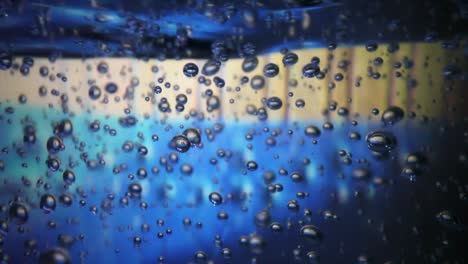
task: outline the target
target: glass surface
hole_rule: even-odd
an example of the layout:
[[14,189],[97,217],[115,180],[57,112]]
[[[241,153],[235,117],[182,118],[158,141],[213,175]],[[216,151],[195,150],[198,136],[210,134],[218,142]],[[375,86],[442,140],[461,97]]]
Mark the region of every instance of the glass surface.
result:
[[468,52],[467,39],[468,5],[463,1],[392,1],[248,0],[228,1],[206,0],[151,1],[101,0],[79,1],[26,1],[0,0],[0,263],[418,263],[466,263],[468,187]]

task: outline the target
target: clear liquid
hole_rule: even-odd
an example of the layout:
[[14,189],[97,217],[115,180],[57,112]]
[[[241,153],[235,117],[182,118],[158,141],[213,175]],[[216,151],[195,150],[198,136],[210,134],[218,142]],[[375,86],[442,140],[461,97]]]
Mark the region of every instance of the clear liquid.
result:
[[466,33],[461,25],[466,19],[463,3],[425,2],[392,3],[402,10],[394,15],[390,3],[366,3],[289,1],[153,3],[114,2],[24,3],[9,1],[0,3],[0,70],[0,239],[0,256],[6,262],[72,263],[207,263],[466,263],[467,144]]

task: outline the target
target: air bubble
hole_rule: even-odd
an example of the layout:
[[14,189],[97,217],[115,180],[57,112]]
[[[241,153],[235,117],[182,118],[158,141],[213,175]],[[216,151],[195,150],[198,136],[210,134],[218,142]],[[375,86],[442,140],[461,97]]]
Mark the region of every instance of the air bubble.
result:
[[316,138],[320,136],[321,134],[321,132],[319,128],[315,126],[311,125],[310,125],[304,128],[304,134],[309,137],[313,137]]
[[247,169],[250,171],[254,171],[258,169],[258,166],[256,162],[254,161],[248,161],[246,164]]
[[48,250],[41,253],[39,257],[39,264],[71,264],[72,262],[71,258],[67,250],[62,248],[55,248]]
[[187,128],[183,133],[184,136],[189,140],[191,144],[196,145],[200,144],[201,142],[201,138],[199,130],[192,128]]
[[278,75],[279,73],[279,68],[276,64],[272,63],[269,63],[264,66],[263,73],[265,77],[272,78]]
[[256,69],[257,66],[259,61],[258,61],[257,57],[253,56],[249,56],[245,57],[242,63],[242,70],[247,73],[251,72]]
[[294,53],[290,52],[283,56],[283,58],[282,61],[285,66],[291,66],[297,63],[298,59],[298,55]]
[[[202,69],[202,74],[206,75],[207,76],[211,76],[217,74],[220,68],[221,64],[222,63],[216,60],[208,60],[204,65]],[[192,76],[187,76],[190,77]],[[185,71],[184,72],[185,74]]]
[[54,196],[49,194],[46,194],[42,196],[40,202],[40,207],[45,213],[49,213],[55,210],[56,206],[56,200]]
[[117,84],[113,83],[114,82],[110,82],[106,84],[105,88],[106,92],[107,92],[111,94],[113,94],[117,92],[118,88]]
[[97,67],[98,72],[101,74],[106,74],[108,72],[109,68],[108,64],[105,62],[100,62]]
[[0,52],[0,70],[6,71],[7,70],[12,66],[12,62],[13,60],[12,56],[4,52]]
[[320,71],[320,69],[316,64],[312,63],[308,64],[303,67],[303,76],[307,78],[312,78],[316,76]]
[[265,210],[263,210],[259,212],[255,215],[255,224],[258,226],[263,227],[267,227],[271,220],[271,217],[269,212]]
[[382,122],[387,125],[393,125],[397,123],[404,118],[404,111],[399,107],[395,106],[391,106],[384,111],[381,118]]
[[185,76],[190,78],[198,75],[199,70],[197,65],[193,63],[186,63],[183,68],[183,72]]
[[131,183],[128,187],[128,191],[130,194],[132,198],[140,198],[142,193],[142,188],[140,184],[136,183]]
[[300,232],[301,236],[309,240],[315,241],[319,241],[322,239],[322,235],[319,229],[316,227],[312,225],[304,225],[300,230]]
[[73,171],[69,170],[65,170],[63,173],[62,177],[64,182],[68,185],[70,185],[74,183],[76,179],[75,174]]
[[102,93],[100,88],[97,86],[94,85],[89,88],[88,93],[89,97],[93,100],[96,100],[100,98],[101,94]]
[[281,108],[283,104],[281,99],[278,97],[274,97],[276,96],[268,98],[266,103],[269,109],[273,110],[277,110]]
[[222,198],[221,194],[220,194],[217,192],[213,192],[209,194],[209,198],[208,196],[210,202],[214,205],[218,205],[222,203],[223,202],[223,198]]
[[178,135],[174,137],[173,137],[169,144],[170,147],[178,151],[183,153],[188,151],[190,148],[190,144],[191,146],[189,139],[184,135]]
[[54,154],[64,149],[65,147],[61,138],[56,136],[53,136],[49,138],[47,142],[47,149],[49,153]]
[[18,225],[26,223],[28,221],[29,215],[28,210],[25,205],[24,205],[20,203],[13,203],[10,207],[9,211],[9,215],[10,219],[14,221]]
[[258,90],[262,89],[265,85],[265,81],[264,77],[259,75],[256,75],[251,79],[250,84],[253,90]]
[[390,132],[380,131],[374,131],[369,133],[366,137],[366,141],[370,150],[381,153],[389,152],[393,149],[395,148],[397,141],[396,143],[396,138]]

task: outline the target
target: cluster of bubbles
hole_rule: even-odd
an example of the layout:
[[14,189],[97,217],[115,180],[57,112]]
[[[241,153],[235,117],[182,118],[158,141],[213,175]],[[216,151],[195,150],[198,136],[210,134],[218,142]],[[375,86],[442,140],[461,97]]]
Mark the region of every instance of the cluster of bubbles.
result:
[[[199,175],[193,172],[207,161],[214,168],[223,160],[227,161],[230,173],[240,171],[243,176],[260,178],[266,188],[253,190],[269,198],[256,212],[254,219],[247,220],[260,231],[236,237],[240,246],[247,248],[258,257],[269,242],[265,236],[290,232],[294,242],[301,244],[291,252],[298,262],[315,263],[319,262],[321,245],[325,243],[328,234],[319,227],[342,220],[335,209],[320,210],[321,217],[314,216],[303,200],[318,194],[310,193],[311,171],[299,169],[313,163],[315,157],[298,159],[299,153],[321,155],[302,147],[308,143],[315,145],[330,144],[335,159],[328,164],[317,164],[319,173],[342,169],[337,178],[344,180],[346,174],[352,175],[351,185],[375,187],[401,182],[417,186],[418,179],[430,175],[429,163],[430,149],[421,151],[411,144],[409,151],[403,143],[407,141],[398,130],[403,129],[416,114],[396,105],[358,114],[369,115],[369,126],[360,126],[357,114],[352,121],[350,109],[331,101],[324,113],[336,111],[341,121],[327,120],[322,123],[287,124],[279,130],[269,126],[269,114],[295,106],[299,110],[311,102],[307,97],[295,99],[294,105],[277,96],[262,97],[260,91],[277,87],[268,87],[268,83],[292,67],[299,67],[302,76],[291,87],[302,85],[309,87],[311,81],[330,79],[329,90],[335,89],[335,82],[342,82],[347,77],[342,73],[331,74],[329,62],[312,55],[308,57],[303,65],[298,65],[299,54],[287,49],[281,49],[282,61],[260,64],[255,45],[249,42],[242,45],[238,54],[243,60],[236,80],[256,92],[257,98],[251,98],[245,109],[246,114],[258,117],[257,128],[264,125],[260,132],[253,130],[228,142],[219,142],[214,139],[230,128],[221,121],[204,117],[202,112],[190,109],[185,117],[190,126],[180,125],[178,130],[168,117],[174,110],[180,114],[200,96],[204,101],[204,107],[209,114],[220,112],[226,102],[214,90],[240,90],[237,83],[229,83],[218,73],[230,61],[228,41],[214,41],[211,46],[211,55],[202,66],[192,61],[185,62],[174,77],[166,75],[155,79],[142,94],[164,117],[157,123],[159,136],[153,132],[137,132],[137,138],[128,135],[124,142],[118,142],[119,136],[150,121],[150,116],[137,115],[128,106],[114,124],[96,113],[83,129],[107,143],[94,157],[89,153],[92,143],[81,135],[83,130],[76,115],[69,107],[72,95],[43,86],[37,87],[39,97],[59,97],[63,118],[52,121],[47,131],[41,121],[21,117],[22,133],[20,143],[2,142],[15,148],[17,154],[27,160],[27,150],[39,151],[35,162],[46,171],[47,178],[40,178],[33,184],[26,176],[22,179],[25,186],[35,186],[35,196],[23,195],[24,190],[2,194],[10,200],[0,208],[6,215],[0,221],[0,247],[9,233],[10,225],[15,225],[21,234],[27,232],[26,227],[36,221],[30,216],[53,217],[57,209],[81,207],[102,218],[109,217],[119,208],[140,207],[136,214],[154,207],[145,197],[146,192],[165,197],[156,191],[158,187],[150,181],[160,174],[205,177],[213,175]],[[107,81],[101,85],[95,80],[87,80],[85,91],[76,101],[84,105],[105,105],[111,102],[133,101],[142,85],[138,77],[133,77],[127,85],[110,78],[113,64],[103,60],[89,70]],[[72,263],[70,248],[74,241],[85,237],[59,234],[57,246],[38,249],[37,240],[25,239],[25,255],[34,256],[41,263]],[[19,61],[6,51],[0,51],[0,71],[15,73],[17,71],[24,77],[37,69],[40,77],[53,82],[57,78],[63,82],[69,82],[69,75],[55,71],[54,67],[39,66],[31,56],[25,56]],[[80,165],[90,172],[98,170],[116,177],[128,170],[128,184],[117,192],[110,192],[100,200],[100,204],[89,202],[100,190],[86,191],[83,187],[89,178]],[[227,222],[236,218],[224,205],[235,204],[233,194],[219,188],[203,194],[198,204],[210,203],[210,210],[216,210],[216,220]],[[460,232],[467,230],[462,219],[453,211],[440,208],[431,218],[445,229]],[[116,145],[115,155],[123,155],[150,162],[156,160],[161,167],[133,167],[130,162],[115,165],[105,157]],[[285,168],[274,170],[276,160],[288,150],[283,140],[298,140],[301,147],[289,161],[290,171]],[[329,134],[344,128],[347,134],[345,149],[334,150]],[[389,63],[396,69],[413,67],[406,57],[402,62],[386,62],[377,55],[370,63],[377,68]],[[188,78],[207,89],[199,94],[179,86],[177,78]],[[236,250],[223,245],[222,236],[216,235],[215,244],[224,260],[232,259]],[[178,28],[175,46],[186,47],[192,28]],[[446,80],[452,80],[461,74],[458,66],[448,65],[439,74]],[[246,145],[245,149],[254,152],[257,157],[242,156],[232,152],[238,139]],[[181,223],[170,223],[188,229],[192,226],[203,228],[203,222],[185,216]],[[193,261],[200,263],[209,262],[210,256],[204,250],[193,251]],[[131,242],[136,247],[145,247],[145,238],[131,230]],[[0,120],[12,123],[9,119],[20,107],[6,106]],[[388,163],[399,169],[398,175],[390,178],[382,176]],[[217,144],[217,150],[213,157],[199,155],[208,144]],[[133,18],[123,30],[143,30],[139,19]],[[379,49],[379,44],[372,41],[364,44],[365,51],[374,55]],[[267,135],[262,149],[254,148],[255,138],[262,133]],[[158,240],[173,235],[173,227],[155,233]],[[367,76],[375,81],[386,78],[370,67]],[[255,23],[255,15],[247,11],[241,15],[248,24]],[[223,8],[224,19],[229,19],[233,11],[228,3]],[[0,262],[8,263],[9,253],[0,249]],[[466,185],[457,189],[461,200],[466,201]],[[150,233],[151,225],[143,222],[140,229],[142,234]],[[27,107],[27,95],[18,94],[18,103]],[[341,194],[332,192],[331,197],[336,209]],[[198,155],[200,163],[192,164],[183,159]],[[95,20],[105,24],[110,17],[97,14]],[[358,257],[358,263],[371,263],[365,254]],[[153,64],[150,73],[159,74],[164,70]],[[279,211],[272,205],[277,197],[283,203]],[[353,62],[343,61],[337,66],[344,70]],[[393,53],[398,51],[398,44],[393,44],[386,52]],[[172,98],[165,95],[167,88],[178,93]],[[262,160],[259,156],[272,156],[270,165]],[[330,43],[327,49],[332,53],[337,47],[337,43]],[[11,165],[0,159],[0,171]],[[165,183],[163,189],[175,190],[174,184]],[[155,220],[158,227],[165,226],[164,218]],[[53,230],[58,224],[51,220],[46,225]],[[467,165],[466,156],[462,153],[458,160]],[[356,190],[353,194],[358,200],[364,193]],[[285,1],[295,7],[301,1]],[[286,221],[280,220],[282,215],[292,216]],[[352,149],[366,149],[365,155]],[[361,85],[359,79],[354,86],[358,90]],[[1,151],[8,156],[9,146]],[[258,68],[260,73],[247,77]],[[51,55],[50,64],[58,59]],[[242,205],[242,212],[248,211],[247,206]],[[163,145],[156,145],[162,136]],[[408,80],[410,87],[418,85]],[[370,225],[374,222],[370,218],[366,221]],[[165,262],[162,255],[157,261]],[[464,132],[464,145],[468,132]],[[290,197],[289,192],[294,192],[296,196]],[[359,208],[358,215],[365,213]],[[377,121],[370,116],[378,116]],[[207,122],[210,126],[203,129]]]

